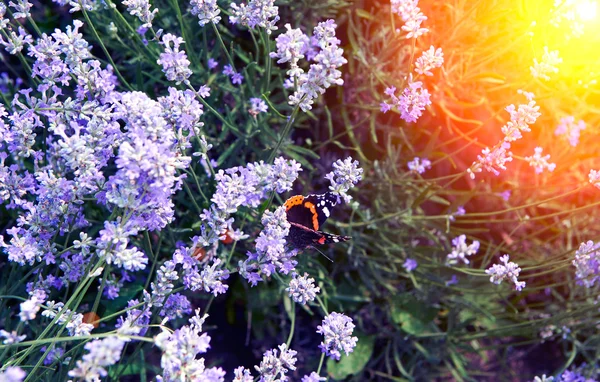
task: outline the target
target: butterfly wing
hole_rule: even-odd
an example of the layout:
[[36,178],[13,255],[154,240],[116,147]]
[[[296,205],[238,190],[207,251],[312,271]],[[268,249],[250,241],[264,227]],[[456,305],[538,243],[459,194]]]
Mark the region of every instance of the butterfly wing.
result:
[[330,234],[325,232],[313,230],[297,223],[290,222],[290,228],[288,236],[286,240],[293,248],[302,249],[313,246],[334,243],[343,242],[351,239],[350,237]]
[[290,198],[285,202],[287,216],[287,220],[291,223],[296,223],[311,229],[318,231],[330,215],[333,208],[338,202],[338,197],[330,192],[322,194],[313,194],[306,196],[297,195]]

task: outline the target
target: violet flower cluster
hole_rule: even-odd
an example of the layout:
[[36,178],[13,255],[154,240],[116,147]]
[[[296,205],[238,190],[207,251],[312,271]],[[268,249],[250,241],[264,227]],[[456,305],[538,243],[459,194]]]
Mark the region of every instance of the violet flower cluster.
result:
[[291,298],[297,303],[304,305],[308,302],[313,301],[318,293],[320,292],[320,288],[314,285],[315,280],[306,273],[302,276],[298,276],[295,272],[290,280],[288,288],[286,290]]
[[339,360],[341,356],[341,351],[345,352],[347,355],[352,352],[358,340],[358,337],[352,337],[353,330],[355,326],[352,322],[352,318],[340,313],[332,312],[324,318],[322,325],[318,326],[317,333],[324,335],[324,340],[319,346],[323,353],[332,359]]
[[572,263],[576,270],[575,273],[578,285],[583,285],[587,288],[593,287],[600,279],[600,243],[595,243],[591,240],[580,244],[575,253],[575,257]]
[[343,198],[346,203],[353,199],[347,192],[357,184],[362,179],[363,169],[359,167],[359,162],[350,157],[348,157],[343,161],[339,159],[334,162],[333,165],[334,170],[327,174],[326,174],[325,178],[330,181],[331,184],[328,189],[335,194]]
[[414,171],[418,173],[418,174],[422,174],[427,170],[431,168],[431,161],[425,158],[423,158],[415,157],[412,161],[408,162],[407,165],[410,171]]
[[491,276],[489,281],[495,284],[500,284],[502,281],[507,280],[513,283],[515,290],[520,291],[527,285],[524,281],[518,281],[518,277],[521,270],[517,264],[513,262],[509,262],[509,255],[505,254],[500,258],[501,264],[494,264],[484,272]]
[[451,253],[447,255],[446,263],[449,265],[454,265],[462,262],[465,264],[469,264],[470,262],[467,256],[472,256],[476,254],[479,249],[480,245],[479,241],[474,241],[469,245],[467,245],[466,240],[466,235],[460,235],[452,240],[453,247]]
[[302,169],[300,164],[293,160],[287,160],[282,157],[277,157],[272,165],[261,162],[250,163],[244,167],[240,166],[218,171],[215,177],[217,184],[217,188],[211,199],[212,203],[209,209],[205,209],[201,215],[202,222],[201,229],[201,235],[193,238],[194,242],[198,242],[202,246],[212,246],[228,232],[233,233],[236,239],[247,238],[241,231],[237,231],[233,228],[234,218],[230,216],[237,212],[238,208],[242,206],[256,208],[267,196],[271,192],[283,193],[290,190],[293,183]]
[[530,125],[536,122],[537,118],[542,114],[539,111],[539,107],[533,99],[534,95],[531,93],[518,90],[518,92],[524,95],[528,99],[528,104],[521,104],[516,107],[511,104],[505,110],[510,114],[510,120],[500,129],[504,135],[503,140],[491,148],[487,147],[482,150],[482,155],[478,155],[477,159],[467,171],[472,180],[475,178],[475,174],[484,170],[491,172],[495,175],[499,175],[501,170],[506,170],[506,163],[512,161],[511,143],[522,138],[522,132],[531,132]]
[[560,119],[560,122],[554,132],[556,136],[564,136],[572,147],[576,147],[578,145],[580,136],[582,130],[585,130],[586,126],[585,122],[582,119],[575,123],[575,117],[571,116],[567,116]]
[[271,34],[273,30],[277,29],[276,23],[279,22],[278,7],[274,5],[275,0],[250,0],[247,4],[243,3],[237,4],[233,1],[230,5],[230,11],[231,15],[229,18],[230,23],[242,25],[254,30],[257,26],[265,29],[267,34]]
[[[293,94],[289,96],[289,105],[297,105],[304,111],[311,110],[315,99],[333,85],[341,86],[344,82],[341,77],[342,73],[337,69],[348,62],[343,56],[343,49],[339,47],[340,40],[336,38],[335,31],[337,26],[332,19],[320,23],[314,28],[312,40],[305,36],[297,29],[292,29],[286,24],[287,32],[276,39],[277,45],[277,52],[271,53],[271,57],[279,58],[278,63],[290,62],[291,68],[288,72],[289,80],[297,85]],[[308,72],[304,72],[297,64],[299,59],[305,56],[315,62],[311,64]]]

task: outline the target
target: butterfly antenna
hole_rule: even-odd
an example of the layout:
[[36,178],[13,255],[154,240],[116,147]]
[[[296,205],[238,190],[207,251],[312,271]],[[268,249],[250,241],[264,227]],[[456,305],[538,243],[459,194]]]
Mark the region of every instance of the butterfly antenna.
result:
[[333,263],[334,261],[331,259],[316,247],[314,246],[311,247],[316,250],[327,259],[331,262]]

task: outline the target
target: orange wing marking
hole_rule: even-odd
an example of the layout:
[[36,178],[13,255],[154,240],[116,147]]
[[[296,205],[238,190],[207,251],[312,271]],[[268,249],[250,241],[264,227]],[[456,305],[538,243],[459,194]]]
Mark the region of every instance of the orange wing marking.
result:
[[294,206],[302,204],[304,198],[302,195],[298,195],[296,196],[290,197],[284,204],[286,208],[286,211],[293,207]]
[[318,216],[316,209],[316,207],[313,203],[309,202],[305,202],[304,205],[307,208],[309,208],[311,213],[312,213],[312,218],[313,228],[316,232],[319,229]]

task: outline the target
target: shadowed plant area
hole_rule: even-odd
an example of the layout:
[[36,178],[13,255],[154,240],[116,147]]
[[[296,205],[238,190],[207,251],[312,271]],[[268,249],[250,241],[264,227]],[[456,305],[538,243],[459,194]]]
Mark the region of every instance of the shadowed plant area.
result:
[[326,0],[311,1],[238,0],[10,1],[0,7],[0,382],[47,381],[304,381],[487,381],[587,382],[598,380],[600,235],[596,216],[600,202],[600,166],[596,138],[600,121],[600,4],[591,0],[524,1]]

